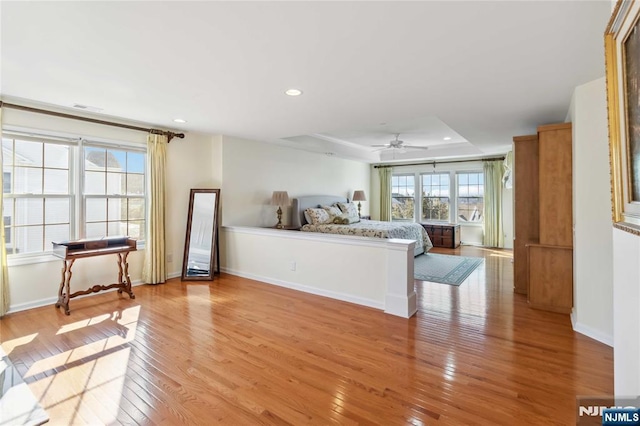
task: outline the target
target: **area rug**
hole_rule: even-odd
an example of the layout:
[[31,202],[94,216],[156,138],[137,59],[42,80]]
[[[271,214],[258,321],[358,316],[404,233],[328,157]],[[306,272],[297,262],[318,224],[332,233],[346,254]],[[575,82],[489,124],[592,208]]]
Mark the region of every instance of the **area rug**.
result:
[[0,347],[0,426],[30,425],[29,426],[41,425],[49,420],[48,416],[18,372]]
[[438,254],[423,254],[414,258],[414,278],[417,280],[426,281],[458,286],[483,262],[484,258],[479,258]]

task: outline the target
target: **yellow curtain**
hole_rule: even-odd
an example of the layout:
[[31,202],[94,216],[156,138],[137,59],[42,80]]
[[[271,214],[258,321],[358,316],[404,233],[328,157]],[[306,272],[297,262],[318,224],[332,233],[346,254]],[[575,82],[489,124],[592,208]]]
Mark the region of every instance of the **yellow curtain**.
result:
[[484,161],[484,239],[483,244],[488,247],[504,247],[504,239],[502,211],[502,181],[504,170],[503,161],[498,160],[494,161]]
[[147,185],[148,203],[145,251],[145,258],[143,270],[143,280],[149,284],[158,284],[166,282],[165,243],[165,177],[166,153],[168,141],[167,136],[161,135],[149,134],[147,140],[147,171],[148,181]]
[[391,212],[392,200],[391,187],[392,167],[382,167],[378,169],[380,181],[380,221],[391,221]]
[[[0,213],[0,292],[0,318],[8,312],[10,303],[7,258],[5,239],[5,232],[4,215]],[[0,212],[3,212],[3,197],[0,195]],[[2,122],[2,109],[0,106],[0,135],[2,132],[1,124]],[[3,149],[0,149],[0,164],[3,164]],[[3,188],[3,173],[0,173],[0,188]]]

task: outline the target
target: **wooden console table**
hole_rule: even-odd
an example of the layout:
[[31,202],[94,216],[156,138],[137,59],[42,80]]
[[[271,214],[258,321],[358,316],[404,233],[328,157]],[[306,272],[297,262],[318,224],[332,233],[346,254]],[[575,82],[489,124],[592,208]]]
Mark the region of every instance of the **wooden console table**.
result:
[[[70,315],[69,300],[74,297],[110,289],[117,288],[118,293],[126,292],[131,299],[135,298],[131,288],[131,281],[129,276],[127,258],[129,253],[136,250],[136,240],[128,237],[109,237],[98,239],[90,239],[53,243],[53,255],[63,260],[62,277],[60,284],[56,308],[63,306],[66,315]],[[86,290],[70,293],[70,283],[72,275],[71,269],[76,259],[105,255],[116,254],[118,258],[118,282],[110,285],[95,285]]]

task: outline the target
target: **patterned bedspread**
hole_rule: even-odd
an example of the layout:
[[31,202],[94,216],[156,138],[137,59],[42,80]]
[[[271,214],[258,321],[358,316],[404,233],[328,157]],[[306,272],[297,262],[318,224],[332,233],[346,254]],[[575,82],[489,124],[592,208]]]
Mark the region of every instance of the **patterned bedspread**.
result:
[[324,224],[316,225],[306,224],[302,226],[301,231],[348,235],[379,238],[393,238],[415,240],[416,244],[414,254],[417,255],[428,252],[433,246],[424,228],[419,223],[397,222],[390,222],[362,220],[356,223],[347,225],[329,224]]

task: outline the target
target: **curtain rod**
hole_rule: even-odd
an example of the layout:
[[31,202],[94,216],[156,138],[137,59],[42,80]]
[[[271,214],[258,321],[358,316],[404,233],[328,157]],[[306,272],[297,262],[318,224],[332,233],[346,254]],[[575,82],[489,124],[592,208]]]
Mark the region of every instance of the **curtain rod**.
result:
[[0,108],[4,107],[14,109],[58,117],[105,125],[150,133],[153,134],[168,136],[168,143],[175,137],[182,139],[185,137],[184,133],[176,133],[169,131],[157,130],[159,129],[146,128],[124,124],[74,115],[46,110],[20,105],[0,101]]
[[474,159],[462,160],[440,161],[423,162],[415,163],[408,163],[393,165],[375,165],[374,168],[382,168],[397,167],[406,166],[429,165],[443,164],[456,163],[461,163],[483,161],[504,160],[505,156],[500,157],[494,157]]

